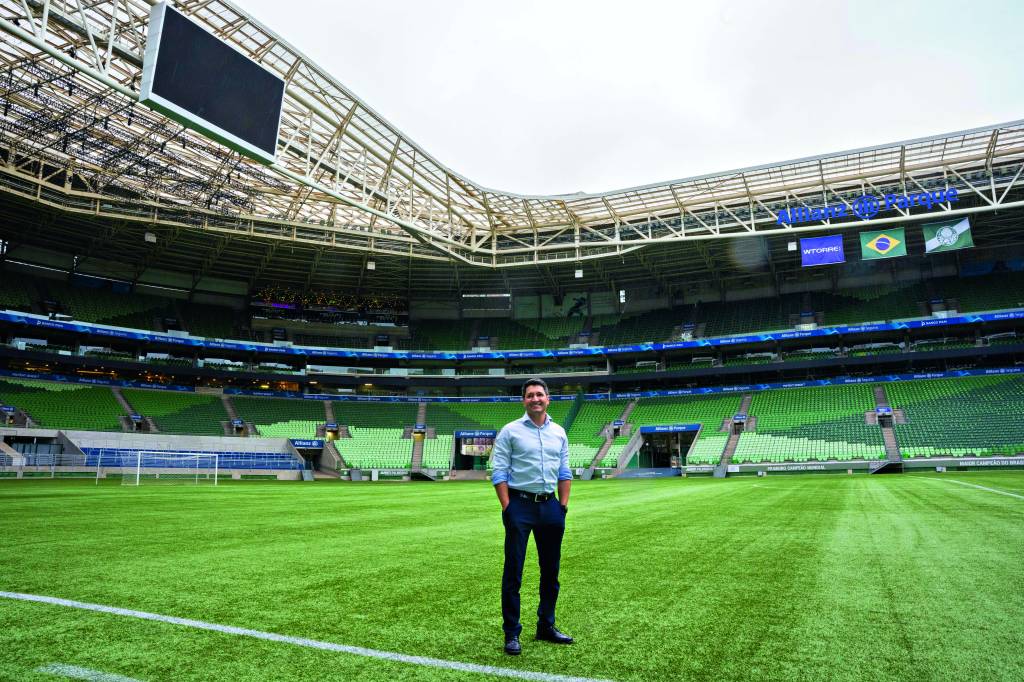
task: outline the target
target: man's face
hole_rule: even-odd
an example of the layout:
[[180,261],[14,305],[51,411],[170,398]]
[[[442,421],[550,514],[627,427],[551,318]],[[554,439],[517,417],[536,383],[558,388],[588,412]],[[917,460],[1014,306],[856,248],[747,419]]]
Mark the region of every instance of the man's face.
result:
[[531,385],[526,388],[523,399],[524,406],[528,415],[532,416],[545,414],[550,400],[543,386],[537,385]]

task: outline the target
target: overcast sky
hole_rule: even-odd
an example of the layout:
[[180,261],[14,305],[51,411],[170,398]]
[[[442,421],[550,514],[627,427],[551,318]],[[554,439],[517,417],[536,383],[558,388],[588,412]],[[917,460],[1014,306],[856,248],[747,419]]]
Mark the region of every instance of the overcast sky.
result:
[[243,9],[294,45],[443,164],[485,186],[518,193],[539,194],[604,191],[930,135],[1024,118],[1024,39],[1024,2],[923,2],[787,2],[652,2],[464,1],[376,2],[341,0],[236,0]]

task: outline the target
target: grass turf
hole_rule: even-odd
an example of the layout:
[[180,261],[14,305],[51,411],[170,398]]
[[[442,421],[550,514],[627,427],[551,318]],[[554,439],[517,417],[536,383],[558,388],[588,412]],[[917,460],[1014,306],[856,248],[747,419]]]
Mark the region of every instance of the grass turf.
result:
[[[575,485],[564,548],[558,625],[579,639],[571,648],[532,642],[537,576],[532,548],[523,585],[524,653],[519,659],[502,656],[499,601],[502,531],[493,492],[486,483],[417,484],[237,483],[212,488],[95,486],[91,481],[0,481],[0,590],[47,595],[394,652],[533,671],[622,680],[683,679],[1024,679],[1024,594],[1018,585],[1024,551],[1024,500],[943,481],[941,475],[785,477],[596,482]],[[420,667],[61,607],[0,599],[0,679],[54,679],[31,671],[45,664],[64,663],[145,680],[480,679],[479,675]],[[1024,472],[946,473],[946,477],[1024,495]]]

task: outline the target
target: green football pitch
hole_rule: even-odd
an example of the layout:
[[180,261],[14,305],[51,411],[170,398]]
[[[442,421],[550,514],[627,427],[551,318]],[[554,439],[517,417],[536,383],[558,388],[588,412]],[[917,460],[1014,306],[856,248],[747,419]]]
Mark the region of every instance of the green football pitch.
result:
[[[559,676],[621,680],[698,679],[817,680],[1024,679],[1024,471],[890,476],[773,476],[765,478],[595,481],[574,486],[564,548],[557,625],[578,639],[568,648],[532,641],[532,613],[536,606],[537,572],[532,547],[524,582],[524,653],[515,659],[501,652],[499,593],[503,535],[495,498],[487,482],[382,484],[245,482],[209,487],[123,487],[112,481],[0,481],[0,592],[0,680],[56,679],[58,674],[141,680],[494,679],[511,675],[546,681]],[[188,624],[85,609],[80,605],[13,598],[15,592],[198,621]],[[247,629],[220,632],[203,624]],[[287,636],[276,642],[260,632]]]

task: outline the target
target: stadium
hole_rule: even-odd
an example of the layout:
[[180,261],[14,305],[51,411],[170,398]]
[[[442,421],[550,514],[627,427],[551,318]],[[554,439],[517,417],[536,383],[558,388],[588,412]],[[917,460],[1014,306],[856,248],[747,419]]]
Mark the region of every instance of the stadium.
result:
[[[1024,120],[599,193],[521,195],[484,187],[446,167],[281,37],[227,1],[0,1],[0,534],[0,679],[491,679],[1021,679],[1024,600],[1016,584],[1024,546]],[[559,622],[579,638],[572,647],[528,647],[517,660],[501,656],[498,599],[502,538],[490,478],[490,455],[498,429],[523,415],[522,383],[538,375],[551,386],[550,416],[568,433],[574,488],[563,566]],[[186,72],[190,50],[238,71],[230,98],[196,86],[204,74]],[[171,82],[166,64],[180,64],[184,80]]]

